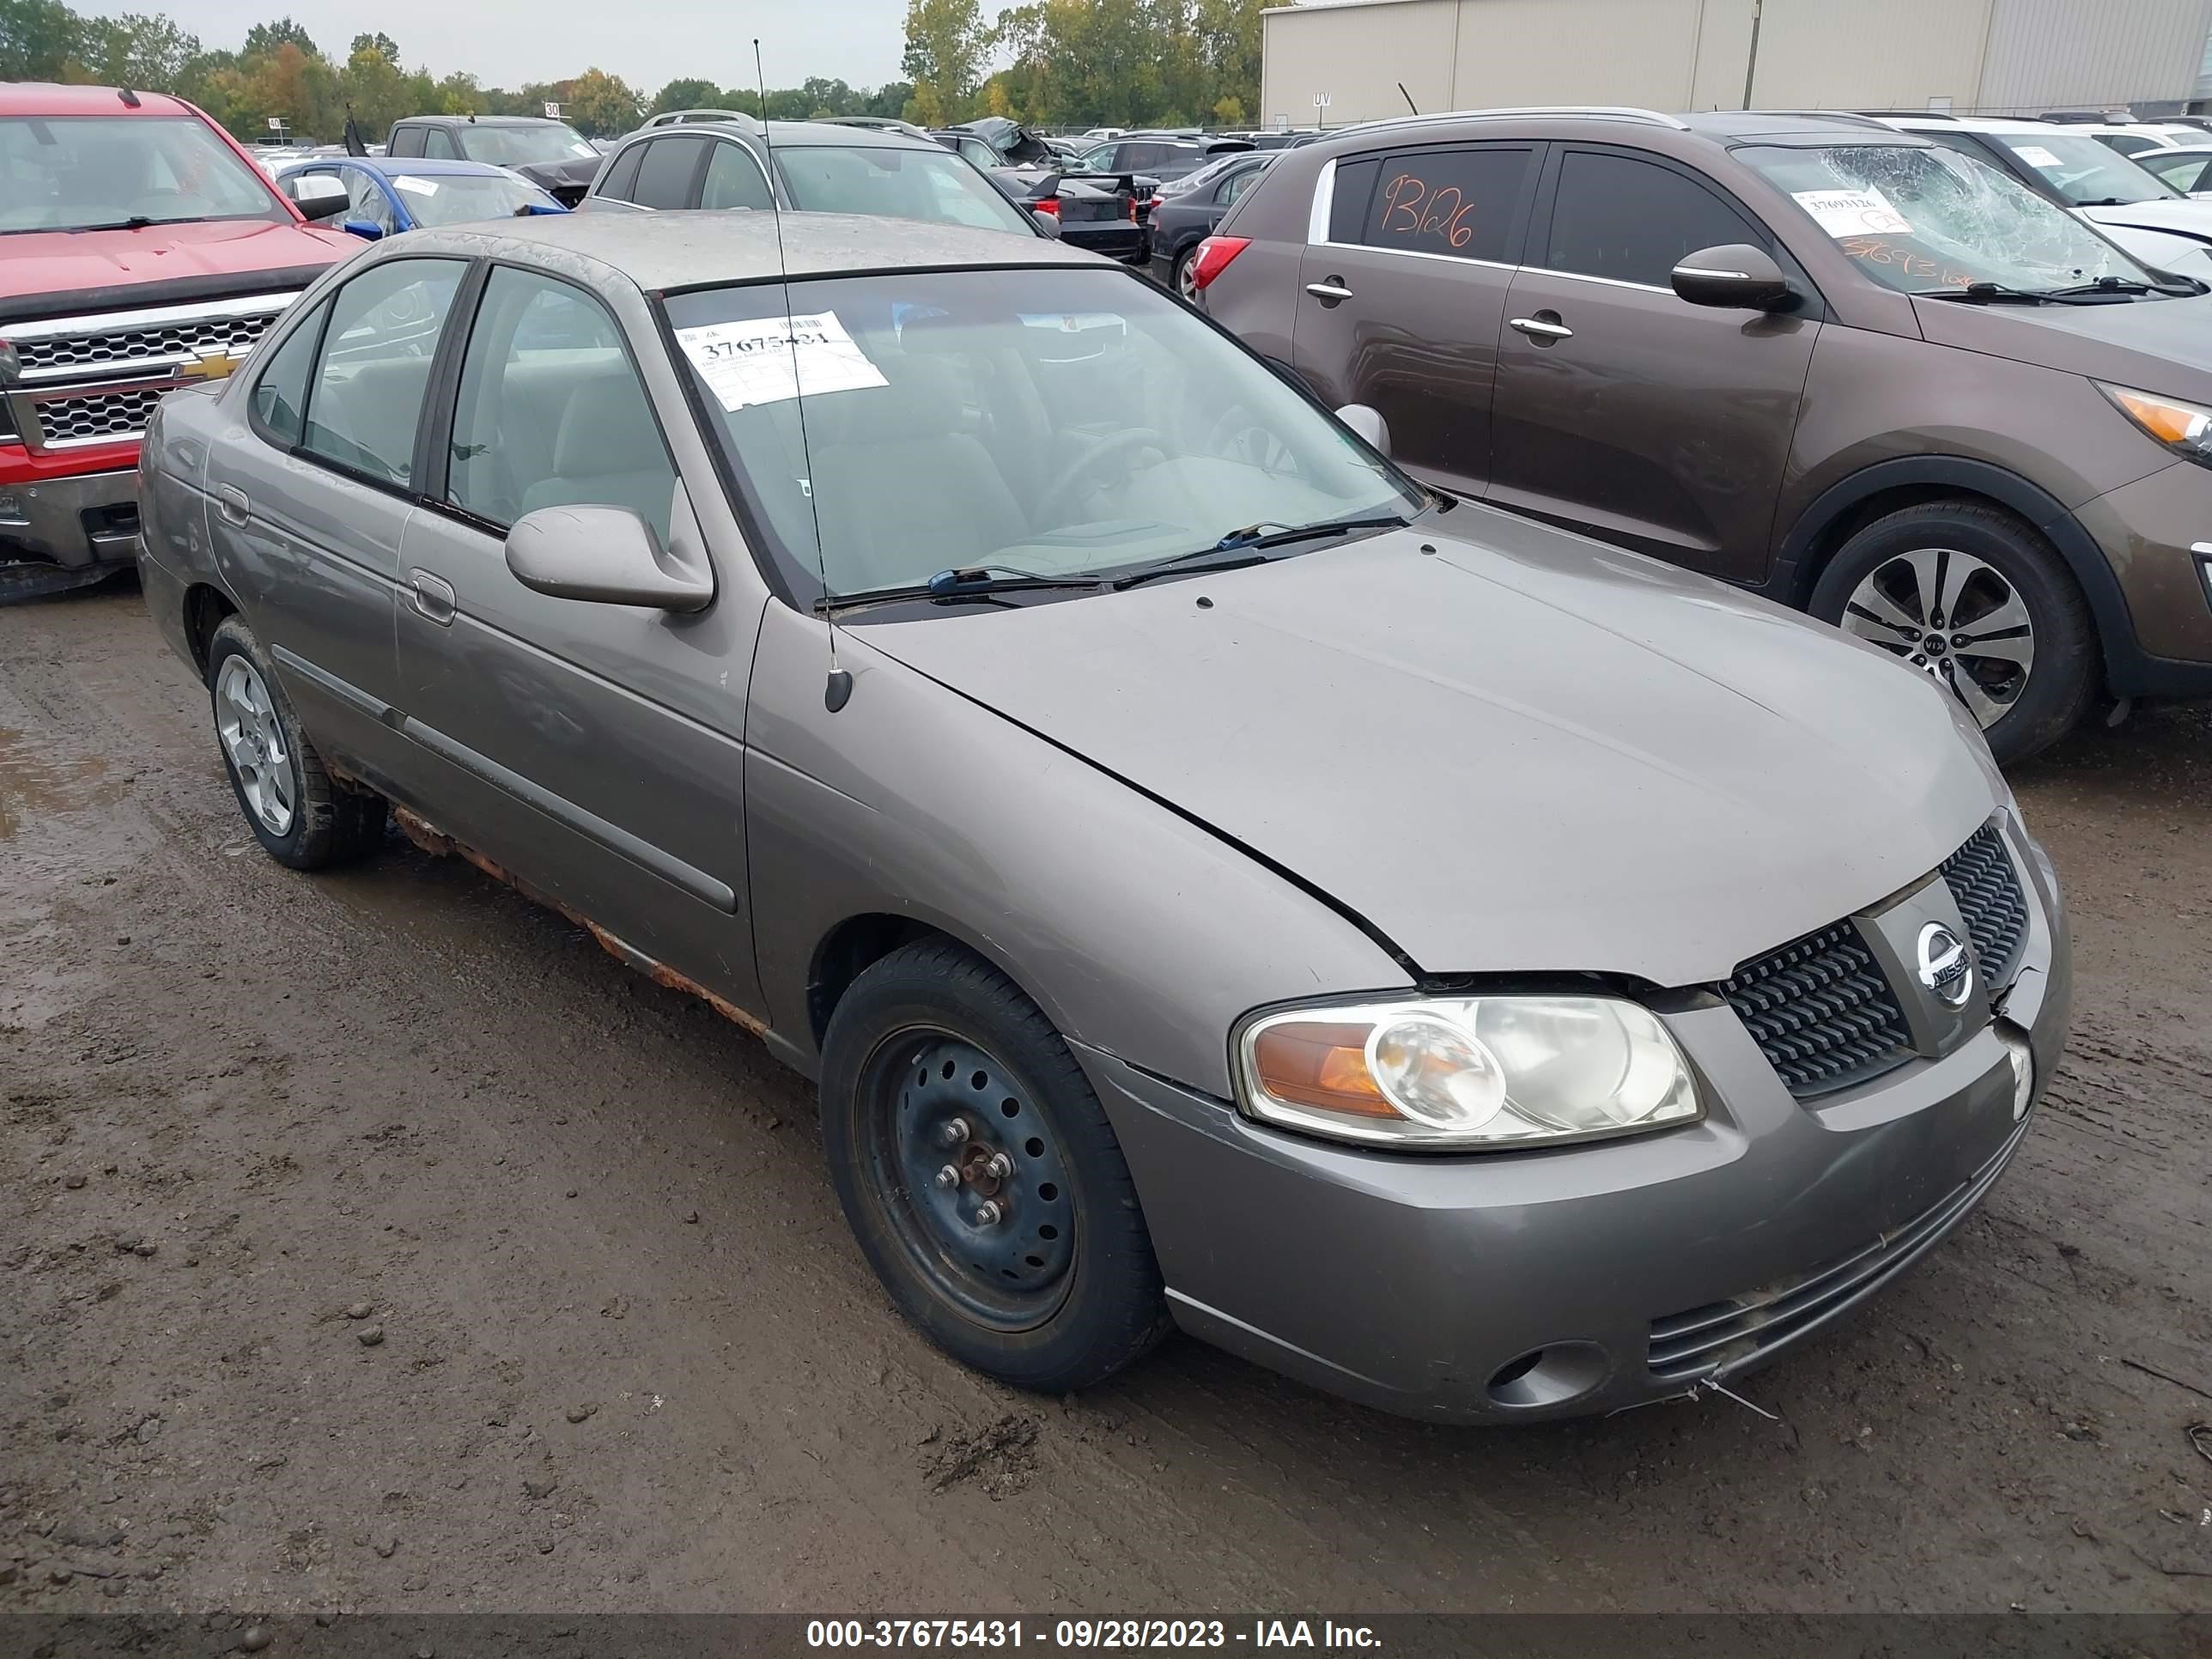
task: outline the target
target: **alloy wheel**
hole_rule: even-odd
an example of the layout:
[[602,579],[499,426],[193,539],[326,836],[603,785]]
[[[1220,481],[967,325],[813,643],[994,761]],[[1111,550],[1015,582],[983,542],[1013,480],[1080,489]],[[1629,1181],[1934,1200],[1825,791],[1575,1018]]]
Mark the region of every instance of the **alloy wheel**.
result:
[[1176,286],[1181,297],[1195,305],[1200,291],[1195,282],[1196,258],[1194,250],[1186,252],[1176,261],[1174,271]]
[[939,1297],[978,1324],[1005,1333],[1028,1330],[1046,1323],[1066,1300],[1073,1277],[1076,1217],[1073,1189],[1054,1127],[1020,1080],[977,1045],[943,1030],[908,1030],[880,1044],[861,1074],[861,1097],[872,1126],[866,1170],[900,1245]]
[[1878,565],[1854,589],[1840,621],[1844,629],[1908,661],[1951,689],[1985,731],[2009,712],[2027,689],[2035,660],[2035,631],[2026,604],[2012,583],[1990,562],[1955,549],[1929,548],[1905,552]]
[[297,793],[292,756],[267,689],[253,665],[243,655],[228,656],[218,677],[216,698],[218,735],[249,807],[268,833],[281,837],[290,831],[295,817]]

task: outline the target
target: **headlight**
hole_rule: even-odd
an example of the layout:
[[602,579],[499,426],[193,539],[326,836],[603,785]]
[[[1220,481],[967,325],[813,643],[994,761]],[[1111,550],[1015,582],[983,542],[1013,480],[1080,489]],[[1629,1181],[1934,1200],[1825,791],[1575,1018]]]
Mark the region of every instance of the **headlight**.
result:
[[1283,1011],[1255,1018],[1240,1028],[1235,1045],[1240,1107],[1256,1120],[1334,1138],[1410,1149],[1499,1148],[1622,1134],[1696,1121],[1703,1111],[1686,1061],[1658,1018],[1636,1003],[1604,997],[1507,995],[1379,1002]]
[[2099,382],[2099,389],[2144,433],[2171,450],[2199,464],[2212,465],[2212,408]]

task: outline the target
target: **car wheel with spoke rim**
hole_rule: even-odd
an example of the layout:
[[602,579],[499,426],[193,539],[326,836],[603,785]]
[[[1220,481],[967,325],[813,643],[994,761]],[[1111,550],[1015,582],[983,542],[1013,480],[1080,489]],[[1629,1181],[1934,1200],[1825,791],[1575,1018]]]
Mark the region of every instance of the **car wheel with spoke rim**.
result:
[[305,735],[255,636],[241,620],[233,616],[218,627],[210,644],[208,679],[218,745],[241,811],[258,841],[272,857],[295,869],[319,868],[359,858],[380,840],[386,817],[383,798],[334,781]]
[[1194,244],[1176,255],[1172,270],[1173,287],[1181,297],[1194,304],[1197,303],[1199,293],[1194,279],[1197,247]]
[[1017,1387],[1059,1393],[1091,1387],[1140,1357],[1167,1329],[1164,1290],[1126,1161],[1090,1082],[1042,1012],[999,970],[948,940],[924,940],[894,951],[861,975],[839,1001],[824,1039],[822,1093],[824,1147],[839,1198],[864,1253],[902,1313],[953,1357]]
[[1954,695],[1982,730],[1999,762],[2022,760],[2066,734],[2085,714],[2097,685],[2096,635],[2088,608],[2063,559],[2045,538],[2009,514],[1976,503],[1937,501],[1901,510],[1872,522],[1850,538],[1821,574],[1813,596],[1812,611],[1934,678]]

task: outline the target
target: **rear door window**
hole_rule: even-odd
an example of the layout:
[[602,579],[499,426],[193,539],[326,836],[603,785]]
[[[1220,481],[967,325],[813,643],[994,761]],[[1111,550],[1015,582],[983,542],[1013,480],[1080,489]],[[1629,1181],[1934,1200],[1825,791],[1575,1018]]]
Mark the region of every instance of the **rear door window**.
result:
[[1767,235],[1707,187],[1668,167],[1623,155],[1571,150],[1563,156],[1548,235],[1540,264],[1552,270],[1663,289],[1670,288],[1672,269],[1687,253],[1730,242],[1769,246]]
[[647,144],[638,143],[625,148],[610,165],[604,177],[592,194],[623,201],[634,201],[635,185]]
[[641,205],[662,210],[684,209],[693,205],[691,192],[702,159],[701,150],[708,141],[697,136],[655,139],[648,145],[640,168],[633,199]]
[[1507,263],[1532,181],[1534,150],[1508,146],[1468,146],[1393,153],[1382,158],[1353,239],[1376,248]]
[[411,477],[416,429],[439,340],[465,264],[454,259],[401,258],[378,264],[343,286],[333,298],[307,403],[304,449],[369,481],[404,486]]
[[434,128],[426,132],[422,154],[426,158],[461,159],[452,135],[444,129]]

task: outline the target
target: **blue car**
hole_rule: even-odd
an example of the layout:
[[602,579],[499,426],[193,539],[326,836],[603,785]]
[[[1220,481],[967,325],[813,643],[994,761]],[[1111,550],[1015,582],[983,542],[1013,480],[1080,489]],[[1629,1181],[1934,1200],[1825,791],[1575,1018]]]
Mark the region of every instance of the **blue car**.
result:
[[[567,210],[549,193],[512,172],[484,162],[424,158],[357,157],[342,155],[319,157],[282,169],[276,176],[280,188],[311,217],[337,222],[345,230],[371,241],[417,228]],[[343,210],[329,204],[341,194],[347,199]]]

